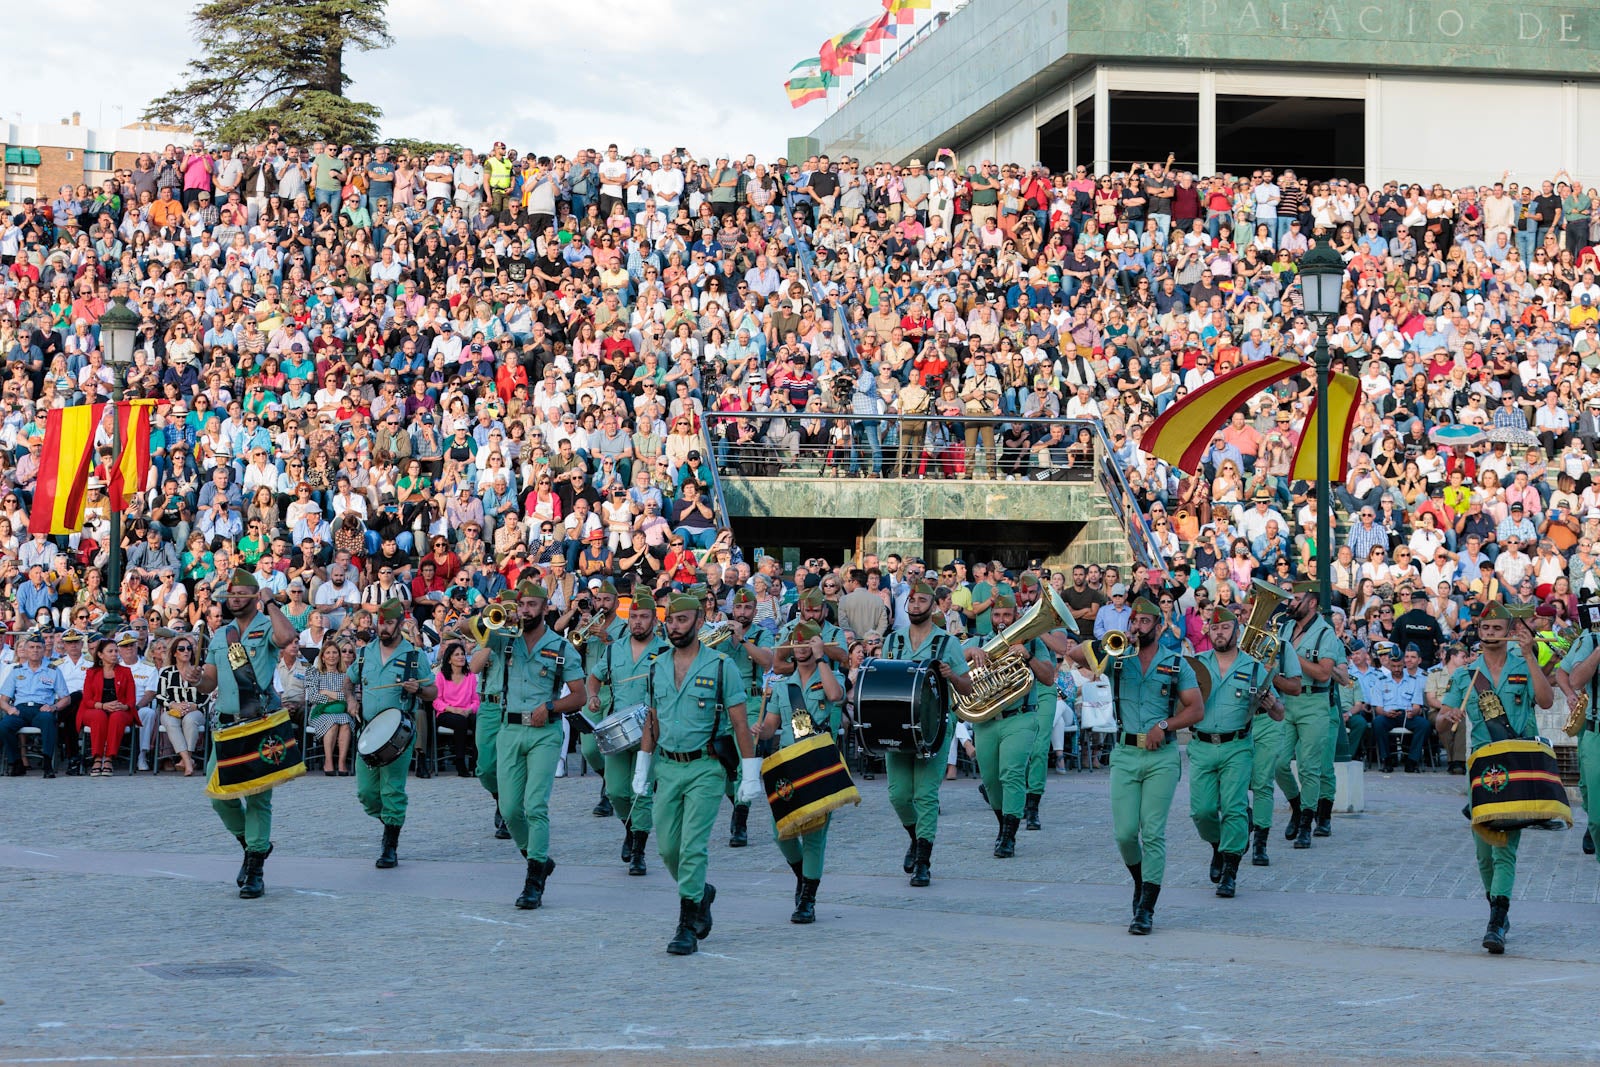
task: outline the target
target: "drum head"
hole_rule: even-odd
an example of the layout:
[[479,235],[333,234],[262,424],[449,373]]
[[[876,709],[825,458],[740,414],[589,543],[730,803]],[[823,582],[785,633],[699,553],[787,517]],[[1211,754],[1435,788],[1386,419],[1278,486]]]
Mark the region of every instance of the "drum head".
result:
[[368,720],[358,738],[358,755],[371,755],[384,745],[393,736],[400,726],[402,715],[398,709],[387,709]]

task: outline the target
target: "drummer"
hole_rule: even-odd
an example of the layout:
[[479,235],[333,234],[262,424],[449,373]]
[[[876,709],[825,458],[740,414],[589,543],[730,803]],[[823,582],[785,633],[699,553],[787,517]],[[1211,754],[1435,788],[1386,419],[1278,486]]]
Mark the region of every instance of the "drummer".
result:
[[[618,593],[612,581],[603,580],[592,586],[588,595],[593,611],[590,619],[575,632],[568,630],[569,638],[581,633],[586,635],[583,652],[585,677],[593,677],[597,664],[609,646],[627,635],[627,623],[617,615]],[[592,728],[599,720],[611,714],[614,709],[608,687],[603,687],[599,693],[590,692],[585,708],[579,712],[589,726],[580,733],[579,747],[585,762],[602,777],[600,798],[592,813],[595,817],[608,817],[615,813],[611,785],[604,776],[606,764],[599,750]]]
[[[794,675],[775,679],[757,732],[762,739],[779,733],[780,750],[797,742],[795,719],[802,713],[809,717],[809,725],[802,720],[801,736],[822,731],[836,736],[839,731],[845,693],[842,675],[834,670],[826,656],[818,624],[804,621],[792,629]],[[825,815],[819,829],[787,839],[777,838],[778,848],[796,875],[795,908],[790,922],[806,925],[815,922],[815,900],[823,870],[828,827],[832,815]]]
[[[777,640],[771,631],[754,625],[756,606],[755,596],[747,589],[741,587],[734,595],[727,623],[732,632],[731,640],[724,648],[738,670],[748,693],[757,693],[762,688],[760,676],[773,667]],[[734,791],[737,783],[729,781],[726,794],[734,803],[730,832],[729,847],[745,847],[748,843],[748,806],[737,803]],[[752,700],[748,706],[749,725],[753,733],[759,724],[760,711],[758,702]]]
[[[652,660],[670,647],[661,635],[655,612],[655,602],[648,592],[636,593],[628,617],[623,623],[625,637],[599,645],[597,654],[591,656],[598,642],[591,640],[585,658],[591,660],[587,680],[590,714],[603,717],[648,703],[648,674]],[[630,875],[642,876],[647,873],[645,848],[652,826],[652,797],[648,791],[635,798],[632,784],[638,751],[636,747],[604,757],[604,784],[613,810],[626,829],[621,855]]]
[[[1049,684],[1036,681],[1032,697],[1038,722],[1038,731],[1028,759],[1026,786],[1027,791],[1023,814],[1026,830],[1041,830],[1040,811],[1050,760],[1050,746],[1055,723],[1056,697],[1054,681]],[[1038,577],[1030,571],[1022,574],[1016,584],[1016,611],[1025,612],[1038,602],[1042,594],[1042,586]],[[1049,649],[1053,658],[1065,654],[1071,644],[1071,633],[1064,627],[1045,632],[1040,638]]]
[[[1028,762],[1041,726],[1033,703],[1042,685],[1053,703],[1056,670],[1055,655],[1040,636],[1011,647],[1020,653],[1036,684],[1006,704],[997,714],[974,725],[976,757],[987,800],[996,815],[999,830],[993,850],[994,858],[1010,858],[1015,856],[1016,838],[1026,803]],[[1017,603],[1012,593],[1000,592],[992,600],[989,613],[994,633],[1001,633],[1015,621]],[[987,637],[975,636],[966,641],[967,651],[981,651]]]
[[[943,741],[937,751],[922,759],[913,752],[886,752],[885,761],[889,800],[911,840],[902,865],[913,887],[926,887],[931,881],[931,854],[938,826],[940,785],[944,780],[948,752],[954,733],[954,717],[947,709]],[[912,584],[906,600],[906,624],[896,627],[885,640],[884,652],[887,659],[935,663],[941,677],[962,696],[970,694],[972,686],[968,673],[968,661],[982,666],[988,660],[980,648],[964,654],[959,641],[934,624],[935,589],[928,583],[920,580]]]
[[[418,723],[418,698],[427,703],[438,697],[431,669],[423,652],[400,634],[407,610],[403,601],[392,597],[378,608],[377,637],[363,647],[347,673],[348,705],[360,708],[359,720],[363,727],[383,711],[397,708]],[[382,766],[371,766],[364,757],[356,760],[356,791],[364,811],[381,822],[383,829],[381,852],[374,865],[381,870],[397,867],[397,844],[407,811],[406,781],[416,740],[415,733],[395,759]]]

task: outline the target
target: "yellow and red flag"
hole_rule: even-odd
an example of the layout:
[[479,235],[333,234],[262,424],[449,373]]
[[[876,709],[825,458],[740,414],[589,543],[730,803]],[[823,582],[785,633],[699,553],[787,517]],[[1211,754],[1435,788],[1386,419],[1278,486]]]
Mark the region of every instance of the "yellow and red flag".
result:
[[[1361,393],[1359,379],[1347,374],[1338,373],[1330,375],[1327,402],[1329,452],[1329,477],[1331,482],[1341,482],[1348,475],[1349,441],[1360,403]],[[1316,448],[1317,434],[1317,407],[1314,406],[1301,434],[1291,466],[1289,479],[1315,481],[1318,477]]]
[[[94,467],[93,449],[96,432],[109,405],[96,403],[49,410],[35,494],[29,516],[30,533],[64,534],[76,532],[83,527],[88,480]],[[123,447],[118,463],[107,472],[111,506],[119,510],[126,509],[129,497],[143,488],[150,466],[152,420],[156,402],[152,400],[125,401],[118,412]]]
[[1265,388],[1304,370],[1305,364],[1287,359],[1269,359],[1249,363],[1216,378],[1170,406],[1150,424],[1141,441],[1141,449],[1187,473],[1196,472],[1215,432],[1249,399]]
[[118,410],[119,434],[122,451],[117,463],[108,473],[107,488],[111,507],[120,511],[128,507],[128,499],[145,488],[151,461],[151,436],[153,415],[156,405],[155,400],[135,400],[121,404]]

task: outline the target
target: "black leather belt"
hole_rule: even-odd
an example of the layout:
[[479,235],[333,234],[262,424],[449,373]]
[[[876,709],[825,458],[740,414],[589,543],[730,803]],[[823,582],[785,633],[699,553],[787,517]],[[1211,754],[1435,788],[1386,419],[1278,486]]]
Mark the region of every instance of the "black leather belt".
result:
[[1314,685],[1312,686],[1306,687],[1305,691],[1311,693],[1329,693],[1330,687],[1326,685],[1319,687]]
[[656,755],[671,762],[688,763],[707,758],[716,758],[714,753],[708,745],[707,748],[685,752],[676,752],[659,748],[655,751]]
[[[534,727],[537,725],[532,721],[534,713],[514,713],[506,712],[503,717],[504,724]],[[545,726],[559,722],[561,716],[556,714],[549,714]]]
[[1030,704],[1025,704],[1018,707],[1002,711],[999,715],[998,718],[1003,720],[1017,715],[1027,714],[1034,711],[1034,705]]
[[1591,717],[1585,719],[1580,733],[1588,731],[1600,733],[1600,720]]
[[[1143,733],[1133,734],[1135,733],[1122,732],[1119,736],[1119,742],[1124,745],[1140,748],[1144,748],[1144,743],[1147,735]],[[1164,738],[1162,745],[1164,746],[1172,740],[1172,736],[1169,732]]]
[[1195,739],[1210,744],[1223,744],[1248,737],[1252,727],[1248,724],[1241,729],[1235,731],[1223,733],[1208,733],[1195,731],[1193,735]]

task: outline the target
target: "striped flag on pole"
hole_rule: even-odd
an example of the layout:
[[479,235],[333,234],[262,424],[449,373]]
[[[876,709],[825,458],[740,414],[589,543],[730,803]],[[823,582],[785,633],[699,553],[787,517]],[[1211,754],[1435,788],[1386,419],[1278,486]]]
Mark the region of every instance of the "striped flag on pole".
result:
[[[101,404],[56,408],[48,412],[35,494],[29,516],[29,533],[63,534],[76,532],[83,527],[88,480],[95,466],[93,451],[96,433],[110,404]],[[122,450],[117,463],[107,471],[107,487],[112,508],[125,510],[131,497],[144,488],[150,466],[154,400],[124,401],[118,412]]]
[[157,403],[153,400],[136,400],[123,403],[118,411],[119,431],[122,452],[115,467],[108,472],[107,487],[111,506],[118,511],[127,509],[129,498],[144,490],[151,463],[151,438],[153,414]]

